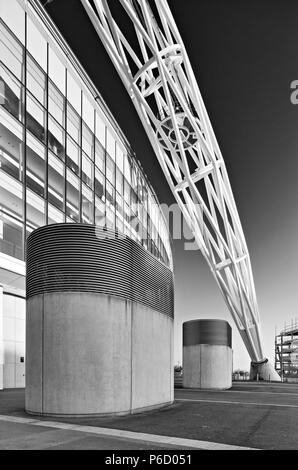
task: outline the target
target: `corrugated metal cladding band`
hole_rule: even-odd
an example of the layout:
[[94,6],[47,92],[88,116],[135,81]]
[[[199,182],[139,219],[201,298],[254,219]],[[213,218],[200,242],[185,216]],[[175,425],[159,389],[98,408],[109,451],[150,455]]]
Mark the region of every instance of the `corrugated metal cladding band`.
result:
[[232,347],[232,331],[231,327],[228,322],[224,320],[210,319],[201,319],[199,320],[194,320],[188,321],[183,323],[183,346],[189,346],[202,344],[217,345],[222,345]]
[[106,231],[94,225],[67,223],[69,224],[55,224],[38,228],[27,239],[27,267],[26,286],[27,298],[40,294],[47,293],[71,291],[76,292],[90,292],[118,296],[134,302],[140,302],[173,318],[174,314],[173,272],[135,241],[123,236],[117,238],[114,232]]

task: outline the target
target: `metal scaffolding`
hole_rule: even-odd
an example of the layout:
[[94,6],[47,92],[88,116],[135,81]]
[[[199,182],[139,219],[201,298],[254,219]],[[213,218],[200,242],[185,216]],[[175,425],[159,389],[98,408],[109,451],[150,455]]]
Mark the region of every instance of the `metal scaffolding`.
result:
[[289,381],[298,382],[298,324],[297,320],[292,320],[291,324],[285,326],[283,330],[275,336],[275,368],[280,376],[282,381]]

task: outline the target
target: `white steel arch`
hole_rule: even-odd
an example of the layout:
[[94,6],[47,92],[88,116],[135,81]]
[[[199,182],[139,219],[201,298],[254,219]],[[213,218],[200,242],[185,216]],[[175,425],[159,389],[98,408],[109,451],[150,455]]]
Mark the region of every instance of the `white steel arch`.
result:
[[186,50],[166,0],[154,0],[149,4],[147,0],[119,0],[118,7],[122,7],[122,14],[126,16],[124,26],[130,22],[135,34],[133,38],[121,29],[114,17],[107,0],[81,0],[86,11],[122,80],[133,102],[174,196],[216,280],[253,362],[265,361],[260,336],[260,320],[249,254],[223,158],[202,99]]

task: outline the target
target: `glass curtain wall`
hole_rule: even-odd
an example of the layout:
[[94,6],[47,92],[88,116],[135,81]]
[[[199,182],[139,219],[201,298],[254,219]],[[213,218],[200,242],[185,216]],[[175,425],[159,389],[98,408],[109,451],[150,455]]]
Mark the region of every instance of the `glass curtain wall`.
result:
[[140,243],[166,264],[170,263],[170,248],[167,229],[156,199],[139,166],[129,150],[114,135],[111,128],[107,127],[96,105],[85,95],[72,72],[66,69],[55,51],[28,17],[27,22],[27,48],[1,19],[0,21],[0,251],[20,259],[24,259],[25,239],[35,228],[47,224],[66,222],[94,223],[124,233]]

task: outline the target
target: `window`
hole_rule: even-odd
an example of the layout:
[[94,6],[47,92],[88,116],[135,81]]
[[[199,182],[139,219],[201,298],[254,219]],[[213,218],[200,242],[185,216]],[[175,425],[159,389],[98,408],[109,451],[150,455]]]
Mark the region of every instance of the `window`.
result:
[[115,144],[115,140],[113,136],[112,135],[108,129],[107,132],[107,147],[106,145],[107,151],[114,162],[115,160],[115,150],[116,152]]
[[82,147],[84,151],[88,156],[90,158],[93,160],[94,160],[94,154],[93,156],[94,148],[94,140],[93,142],[94,137],[90,130],[89,129],[84,123],[83,126],[82,145]]
[[0,209],[10,216],[21,221],[23,218],[23,187],[21,183],[16,180],[12,178],[1,170],[0,171]]
[[23,236],[24,224],[3,212],[0,206],[0,252],[8,255],[18,259],[23,259],[24,254],[23,251]]
[[82,178],[83,182],[87,184],[89,187],[93,189],[93,165],[91,161],[85,154],[83,154],[82,159]]
[[114,230],[115,228],[115,214],[111,209],[111,208],[107,206],[106,209],[106,227],[111,230]]
[[54,49],[50,48],[49,53],[49,76],[61,92],[65,95],[65,86],[66,70],[64,66],[58,58],[56,54],[53,50]]
[[123,152],[118,143],[116,145],[116,165],[123,174],[124,168],[123,169],[124,161]]
[[120,171],[118,167],[116,169],[116,189],[122,196],[123,192],[123,175],[121,171]]
[[81,124],[81,119],[80,117],[68,102],[67,105],[67,131],[68,133],[73,139],[77,144],[80,144]]
[[43,107],[27,92],[27,110],[26,114],[27,118],[27,127],[37,138],[43,142],[45,142],[45,111]]
[[95,199],[95,224],[100,227],[104,227],[105,225],[105,205],[97,196]]
[[31,190],[27,189],[26,201],[27,203],[27,223],[30,227],[34,229],[39,227],[45,225],[46,221],[45,220],[45,201],[41,198],[32,192]]
[[107,206],[114,208],[115,206],[115,190],[113,186],[107,181],[106,184],[106,198]]
[[122,217],[123,215],[123,199],[121,195],[117,192],[116,193],[116,209],[118,213],[119,216],[119,213]]
[[76,111],[81,115],[81,91],[80,87],[69,72],[68,70],[67,73],[67,98],[68,100]]
[[105,148],[106,144],[106,128],[104,123],[100,116],[96,112],[96,137],[104,148]]
[[2,170],[12,176],[16,179],[22,181],[23,147],[23,127],[9,115],[5,116],[0,107],[0,156],[1,170]]
[[65,111],[64,113],[65,108],[64,97],[52,83],[50,81],[49,86],[49,111],[50,113],[60,125],[64,127],[64,119]]
[[64,175],[64,164],[53,155],[49,153],[48,162],[48,199],[50,203],[58,209],[62,211],[64,210],[64,188],[65,184]]
[[23,88],[20,82],[16,80],[8,70],[4,66],[0,64],[0,105],[4,108],[18,120],[23,120]]
[[90,224],[94,222],[94,212],[93,195],[92,191],[84,185],[83,184],[82,191],[82,221],[85,223],[90,223]]
[[64,131],[62,127],[50,116],[49,115],[48,124],[48,145],[52,152],[62,160],[64,160],[65,153],[64,142]]
[[111,158],[107,155],[106,158],[106,176],[109,181],[114,185],[115,183],[115,164]]
[[24,45],[25,42],[25,12],[23,8],[19,4],[16,0],[0,0],[0,16],[13,32],[19,39]]
[[124,155],[124,175],[127,180],[130,185],[131,183],[131,164],[130,159],[126,153]]
[[130,185],[126,179],[124,179],[124,199],[126,203],[130,205],[131,199],[131,189]]
[[66,162],[68,167],[72,169],[76,174],[79,174],[80,162],[80,149],[78,145],[69,137],[67,139],[67,155]]
[[83,119],[92,131],[93,133],[94,131],[94,109],[93,107],[85,95],[84,93],[83,96],[83,116],[82,114]]
[[104,147],[100,144],[98,140],[96,138],[95,145],[95,164],[104,174],[105,172],[105,151]]
[[40,196],[44,198],[45,176],[45,147],[38,141],[32,136],[28,132],[27,137],[27,146],[26,169],[26,175],[27,187]]
[[45,71],[47,71],[47,41],[34,24],[28,16],[27,23],[27,47],[29,52],[43,69]]
[[46,77],[44,73],[31,57],[28,54],[27,61],[27,87],[33,96],[44,106],[46,105]]
[[105,181],[104,176],[100,171],[96,169],[95,172],[95,192],[98,197],[103,201],[104,201],[105,187]]
[[23,48],[13,37],[0,22],[0,58],[3,63],[8,66],[15,76],[22,82],[24,82],[23,52]]
[[64,221],[64,215],[62,212],[58,210],[50,204],[48,204],[48,224],[63,223]]
[[80,184],[79,180],[71,171],[67,170],[67,189],[66,210],[66,214],[72,221],[76,222],[80,221],[79,213],[80,199]]

